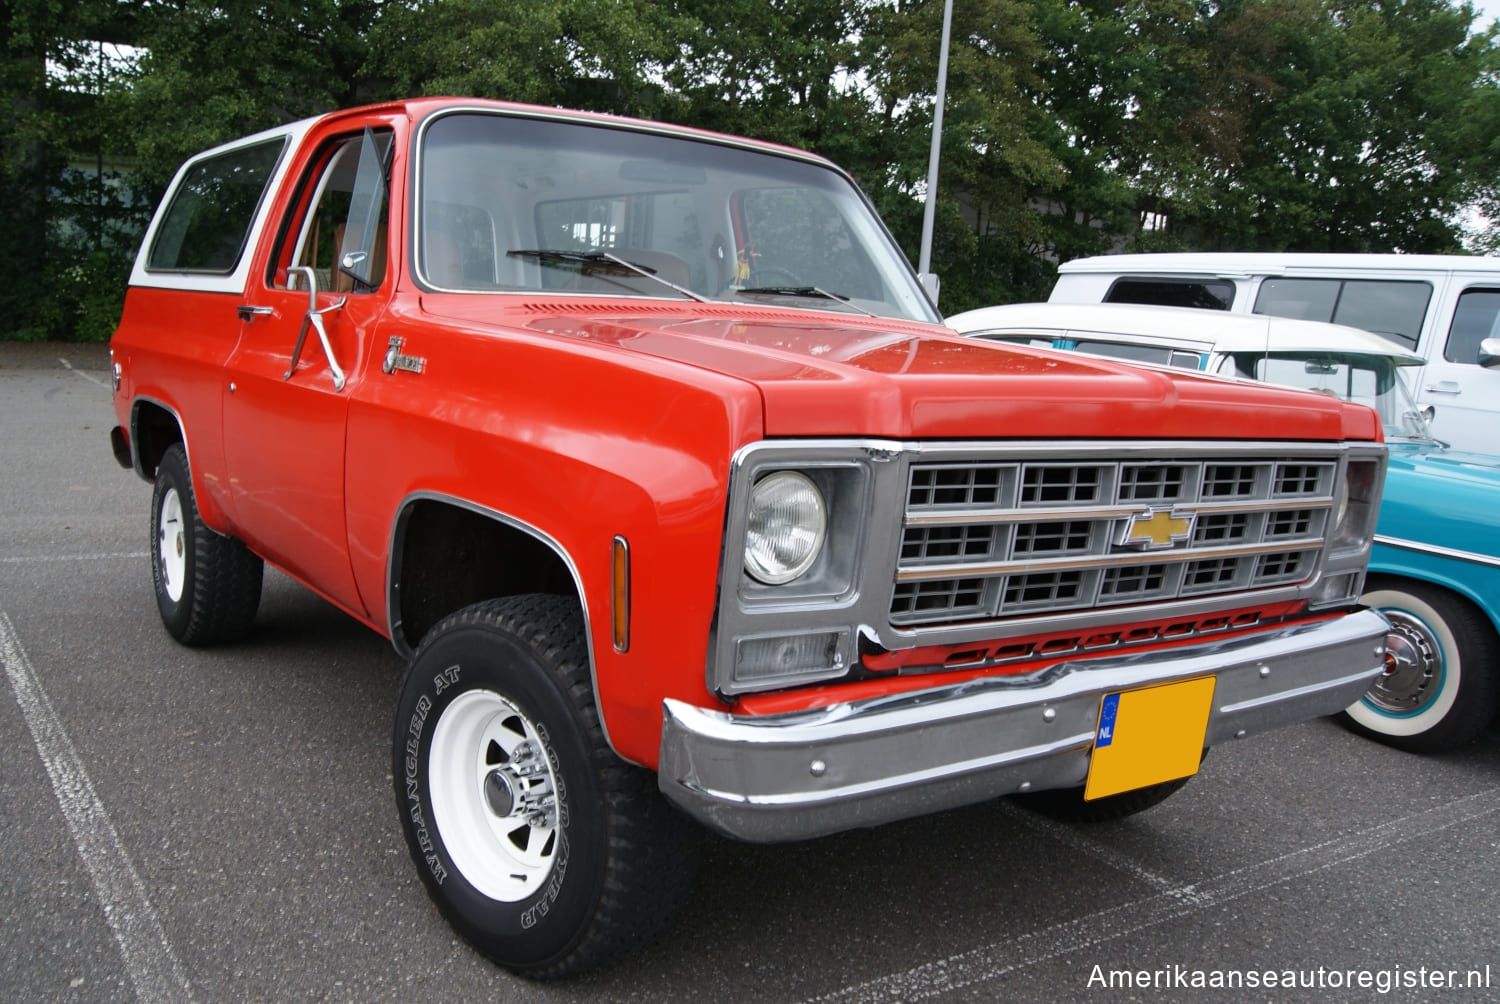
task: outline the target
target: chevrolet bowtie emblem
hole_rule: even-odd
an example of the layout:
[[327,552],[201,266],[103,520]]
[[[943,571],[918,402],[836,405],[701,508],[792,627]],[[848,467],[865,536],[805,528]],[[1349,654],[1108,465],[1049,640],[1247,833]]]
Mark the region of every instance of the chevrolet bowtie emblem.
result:
[[1167,510],[1150,510],[1131,519],[1125,530],[1121,544],[1142,546],[1153,549],[1169,547],[1188,538],[1192,534],[1193,520],[1191,516],[1178,516]]

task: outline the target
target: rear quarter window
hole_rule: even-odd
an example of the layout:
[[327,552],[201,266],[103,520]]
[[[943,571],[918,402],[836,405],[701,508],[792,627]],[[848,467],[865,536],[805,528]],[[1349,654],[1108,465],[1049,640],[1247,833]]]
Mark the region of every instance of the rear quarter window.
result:
[[1120,278],[1113,283],[1104,298],[1104,302],[1113,303],[1140,304],[1221,310],[1228,311],[1233,304],[1235,289],[1233,281],[1216,279],[1160,278]]
[[233,272],[246,248],[247,237],[264,193],[285,145],[284,137],[271,140],[202,159],[188,168],[174,194],[152,242],[146,264],[147,270],[225,274]]

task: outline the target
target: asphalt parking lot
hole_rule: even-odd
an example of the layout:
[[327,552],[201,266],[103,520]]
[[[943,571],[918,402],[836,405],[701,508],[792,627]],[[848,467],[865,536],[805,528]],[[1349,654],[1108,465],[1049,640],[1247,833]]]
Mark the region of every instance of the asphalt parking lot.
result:
[[[173,644],[157,621],[146,557],[149,488],[112,460],[107,359],[98,347],[0,345],[0,734],[9,752],[0,771],[0,989],[13,1001],[893,1001],[1500,1000],[1500,731],[1455,754],[1422,758],[1383,748],[1323,720],[1214,750],[1194,782],[1161,806],[1120,823],[1068,828],[1002,802],[805,843],[764,848],[711,839],[692,901],[662,939],[612,968],[566,984],[532,985],[493,967],[456,940],[427,899],[402,845],[388,776],[390,721],[402,664],[387,643],[285,578],[270,574],[256,631],[245,644],[195,651]],[[1194,988],[1237,979],[1236,989]]]

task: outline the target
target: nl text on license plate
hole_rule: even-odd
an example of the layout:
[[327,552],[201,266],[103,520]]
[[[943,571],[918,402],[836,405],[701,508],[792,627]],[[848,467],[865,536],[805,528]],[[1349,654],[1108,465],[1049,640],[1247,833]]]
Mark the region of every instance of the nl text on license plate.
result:
[[1107,694],[1102,698],[1098,725],[1084,796],[1090,800],[1194,775],[1200,765],[1215,683],[1211,676],[1135,690]]

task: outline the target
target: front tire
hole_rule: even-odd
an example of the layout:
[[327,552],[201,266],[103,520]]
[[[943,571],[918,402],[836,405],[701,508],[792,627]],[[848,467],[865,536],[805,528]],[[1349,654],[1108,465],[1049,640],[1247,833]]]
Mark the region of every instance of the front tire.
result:
[[238,640],[248,634],[257,612],[262,589],[263,561],[236,539],[213,533],[200,518],[184,447],[179,442],[166,449],[156,471],[152,496],[150,560],[154,590],[162,622],[174,639],[186,645],[204,645]]
[[493,961],[528,977],[547,979],[575,974],[629,950],[661,928],[690,890],[701,833],[663,801],[650,772],[625,763],[608,747],[594,703],[583,625],[575,603],[557,596],[532,595],[481,602],[443,620],[423,639],[403,682],[395,723],[393,758],[396,799],[408,848],[430,896],[453,928]]
[[1497,634],[1482,612],[1467,600],[1441,587],[1405,579],[1381,578],[1361,597],[1364,604],[1385,613],[1393,625],[1387,636],[1386,668],[1367,693],[1343,712],[1344,721],[1355,731],[1387,744],[1414,752],[1435,752],[1454,748],[1476,738],[1494,717],[1500,685],[1497,675]]

